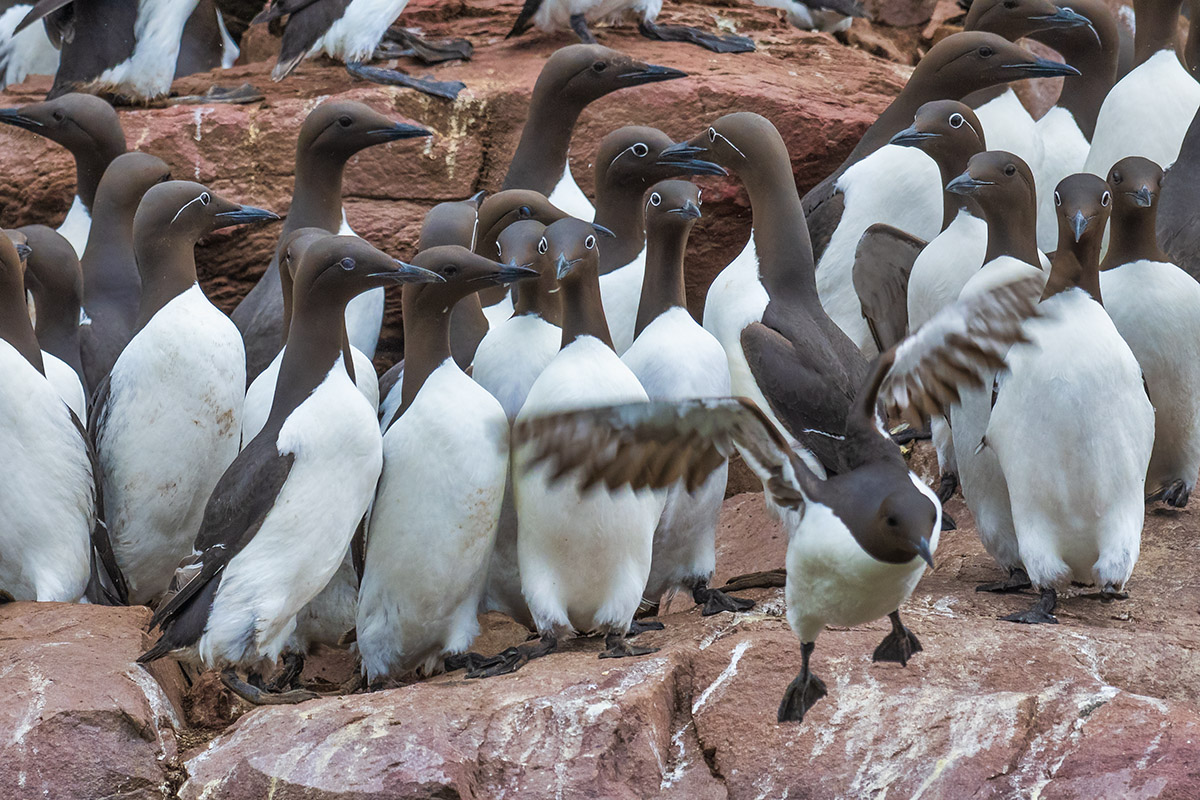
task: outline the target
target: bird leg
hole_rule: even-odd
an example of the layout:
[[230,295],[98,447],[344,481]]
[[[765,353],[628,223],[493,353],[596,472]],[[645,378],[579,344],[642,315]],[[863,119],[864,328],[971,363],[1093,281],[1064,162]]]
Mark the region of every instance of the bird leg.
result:
[[692,588],[693,601],[698,605],[703,605],[702,616],[711,616],[724,611],[735,612],[746,611],[754,607],[754,601],[730,596],[724,591],[708,587],[707,580],[701,578]]
[[226,669],[221,672],[221,681],[233,693],[250,703],[256,705],[283,705],[300,703],[320,697],[316,692],[305,690],[295,690],[279,693],[275,693],[253,685],[241,679],[233,669]]
[[587,26],[586,19],[583,14],[575,14],[570,16],[569,22],[571,29],[576,33],[582,44],[597,44],[597,41]]
[[283,669],[266,688],[270,691],[279,693],[287,689],[299,688],[298,682],[306,661],[302,654],[289,652],[283,655]]
[[469,673],[478,671],[497,664],[501,662],[501,655],[493,656],[486,656],[473,652],[447,654],[443,661],[445,672],[452,672],[463,668]]
[[9,592],[2,589],[0,589],[0,604],[10,603],[15,602],[15,596]]
[[635,620],[658,616],[660,609],[660,601],[651,602],[643,598],[634,616]]
[[950,515],[943,509],[941,517],[941,531],[950,531],[957,530],[957,524],[953,517]]
[[1028,624],[1057,624],[1058,620],[1053,614],[1057,604],[1057,594],[1055,589],[1051,587],[1042,589],[1039,598],[1030,609],[1005,616],[1001,620]]
[[892,632],[887,635],[873,653],[872,660],[876,662],[883,661],[897,662],[906,667],[909,659],[916,653],[923,649],[917,637],[903,625],[898,610],[890,613],[889,618],[892,624]]
[[490,665],[467,673],[466,678],[484,678],[507,674],[517,671],[531,660],[543,657],[557,650],[557,637],[551,633],[544,633],[536,644],[511,647],[500,653]]
[[755,43],[750,38],[735,35],[721,36],[690,27],[677,25],[658,25],[653,22],[643,20],[639,24],[639,31],[643,37],[662,41],[683,42],[695,44],[711,51],[719,53],[731,53],[754,52]]
[[633,637],[645,632],[653,630],[664,630],[664,624],[658,620],[644,622],[634,619],[630,624],[629,630],[627,634],[628,637]]
[[981,584],[976,586],[975,592],[1011,593],[1031,588],[1032,584],[1025,570],[1019,567],[1010,569],[1008,578],[1002,581]]
[[417,79],[397,70],[391,70],[368,66],[358,62],[346,63],[346,69],[352,76],[375,83],[411,88],[429,95],[451,100],[455,100],[460,91],[466,87],[461,81],[440,82],[429,79]]
[[723,592],[728,593],[753,588],[777,588],[786,586],[786,571],[783,567],[778,569],[751,573],[737,576],[728,580],[722,588]]
[[957,475],[953,473],[943,473],[940,478],[939,486],[936,492],[936,496],[943,505],[950,500],[959,485],[959,480]]
[[810,656],[815,646],[815,642],[802,643],[802,668],[800,673],[787,687],[778,710],[777,718],[779,722],[794,721],[801,722],[806,712],[821,698],[828,695],[823,681],[811,673],[809,669]]
[[1160,501],[1172,508],[1182,508],[1186,506],[1189,499],[1190,492],[1185,482],[1181,479],[1177,479],[1145,498],[1147,504]]
[[384,58],[413,57],[427,65],[432,65],[457,60],[469,60],[473,54],[473,47],[469,41],[462,39],[428,40],[402,27],[392,27],[387,31],[384,38],[387,45],[381,45],[377,52],[382,49]]
[[930,440],[933,436],[928,428],[921,428],[905,427],[904,429],[891,434],[891,438],[896,445],[901,446],[920,440]]
[[657,652],[659,648],[646,648],[634,646],[629,643],[625,634],[618,632],[611,632],[606,635],[605,642],[606,650],[599,654],[599,658],[619,658],[641,656]]
[[1120,592],[1115,585],[1108,583],[1098,592],[1081,595],[1081,596],[1093,599],[1097,599],[1106,604],[1115,601],[1120,601],[1127,600],[1129,596],[1127,592]]

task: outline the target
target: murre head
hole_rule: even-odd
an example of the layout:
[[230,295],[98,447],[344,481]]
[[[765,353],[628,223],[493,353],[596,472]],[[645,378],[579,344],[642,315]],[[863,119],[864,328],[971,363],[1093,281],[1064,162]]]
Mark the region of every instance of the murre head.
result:
[[180,241],[193,245],[203,234],[236,225],[278,220],[278,215],[264,209],[237,204],[216,194],[201,184],[184,181],[170,181],[153,186],[147,191],[140,202],[134,221],[135,240],[148,241],[158,238]]
[[1092,240],[1098,245],[1112,210],[1113,194],[1103,179],[1091,174],[1082,173],[1069,176],[1061,181],[1055,189],[1054,198],[1060,233],[1060,248],[1064,245],[1071,247]]
[[90,94],[69,93],[48,101],[12,108],[0,109],[0,122],[29,130],[60,144],[76,154],[94,150],[122,152],[125,148],[125,139],[117,113],[107,101]]
[[926,103],[919,108],[911,126],[893,136],[889,143],[896,145],[916,147],[940,162],[943,155],[965,152],[967,157],[986,150],[983,126],[972,109],[964,104],[954,100],[939,100]]
[[15,349],[36,369],[44,374],[44,366],[41,353],[28,312],[24,282],[25,267],[21,256],[18,252],[18,247],[23,247],[28,254],[28,246],[15,244],[9,235],[0,235],[0,340],[6,341]]
[[427,213],[422,225],[418,245],[418,251],[437,246],[456,244],[473,250],[478,233],[479,208],[487,192],[479,192],[465,200],[439,203]]
[[535,220],[523,220],[507,226],[497,239],[498,260],[508,265],[525,265],[537,271],[539,279],[520,282],[515,288],[514,315],[534,314],[555,325],[561,325],[562,306],[559,294],[556,270],[553,260],[549,255],[548,246],[544,239],[545,225]]
[[715,164],[698,160],[661,161],[660,153],[674,145],[674,141],[659,129],[641,126],[626,126],[610,133],[601,142],[596,155],[596,183],[598,194],[603,184],[617,185],[643,192],[654,183],[689,173],[725,175],[727,171]]
[[[322,237],[309,237],[296,269],[293,296],[297,304],[308,301],[343,307],[356,296],[368,290],[395,284],[442,284],[443,278],[424,268],[398,261],[357,236],[332,236],[327,234]],[[306,237],[292,238],[295,244],[303,243]]]
[[279,260],[281,268],[281,281],[286,274],[286,288],[290,289],[297,273],[298,268],[307,250],[314,242],[333,235],[324,229],[312,227],[298,229],[290,233],[282,239],[279,248]]
[[964,31],[947,37],[934,46],[918,64],[910,78],[909,85],[933,93],[934,97],[961,99],[972,92],[1019,79],[1079,75],[1079,71],[1069,65],[1037,57],[998,34],[982,31]]
[[432,132],[419,126],[395,121],[361,103],[352,101],[325,102],[313,110],[305,120],[301,128],[297,146],[298,160],[304,153],[344,161],[356,153],[371,146],[403,139],[432,136]]
[[[933,563],[929,540],[938,524],[938,510],[931,499],[912,484],[907,475],[902,477],[890,473],[889,487],[879,486],[882,495],[859,494],[854,502],[860,503],[868,497],[881,497],[876,505],[863,503],[865,507],[851,511],[842,507],[835,508],[835,512],[848,524],[854,537],[868,554],[880,561],[896,564],[907,563],[919,557],[932,567]],[[858,484],[873,483],[876,475],[856,475],[852,472],[851,481]]]
[[105,171],[96,193],[98,206],[110,206],[132,215],[144,194],[153,186],[171,179],[170,167],[158,157],[145,153],[135,151],[122,154],[114,159]]
[[[487,197],[480,206],[478,215],[479,221],[475,252],[490,258],[495,252],[495,245],[500,232],[513,223],[523,220],[535,220],[545,225],[569,218],[568,214],[550,203],[541,193],[532,190],[513,189],[502,191]],[[592,225],[593,229],[603,235],[612,237],[613,233],[602,226]]]
[[[1109,171],[1107,180],[1114,197],[1114,214],[1138,213],[1141,209],[1153,209],[1157,201],[1164,172],[1158,164],[1146,158],[1138,156],[1131,156],[1118,161]],[[1154,210],[1142,213],[1155,213]]]
[[1006,208],[1030,206],[1035,202],[1035,182],[1030,168],[1020,157],[1005,151],[994,150],[978,153],[969,160],[966,171],[950,182],[945,188],[952,193],[974,197],[986,214],[1003,213]]
[[561,101],[580,107],[617,90],[634,86],[686,77],[686,73],[672,68],[644,63],[610,48],[595,44],[576,44],[561,48],[551,55],[544,66],[535,85],[534,94],[551,93]]
[[[689,141],[673,145],[662,152],[660,161],[685,168],[690,172],[707,172],[711,174],[721,174],[710,167],[715,164],[724,171],[743,175],[765,160],[758,157],[773,150],[781,152],[787,158],[786,146],[774,125],[763,116],[750,112],[735,112],[721,117]],[[766,163],[779,163],[773,158]]]
[[587,280],[590,275],[593,281],[598,277],[599,239],[592,224],[573,218],[567,218],[549,225],[543,235],[544,247],[553,264],[556,278],[562,285]]
[[665,180],[654,184],[646,194],[645,207],[648,237],[660,232],[686,235],[701,216],[701,190],[692,182],[681,180]]
[[32,225],[18,229],[25,237],[30,252],[27,260],[25,282],[26,288],[33,296],[40,320],[45,316],[44,312],[51,308],[69,309],[73,311],[74,321],[78,323],[78,314],[83,295],[83,275],[74,248],[65,238],[49,227],[42,225]]
[[524,264],[502,264],[474,253],[459,245],[445,245],[428,249],[417,254],[413,259],[413,263],[438,276],[439,281],[406,288],[404,301],[406,307],[417,306],[447,310],[464,297],[491,286],[503,286],[517,281],[539,277],[537,271]]
[[1089,19],[1069,8],[1056,6],[1051,0],[973,0],[964,23],[964,29],[970,31],[985,31],[995,33],[1011,41],[1015,41],[1036,32],[1049,29],[1088,28],[1098,43],[1098,36]]

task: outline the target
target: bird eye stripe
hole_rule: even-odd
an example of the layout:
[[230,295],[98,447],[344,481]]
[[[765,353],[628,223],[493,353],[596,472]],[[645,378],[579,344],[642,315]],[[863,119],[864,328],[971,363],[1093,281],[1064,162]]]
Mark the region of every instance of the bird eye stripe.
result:
[[202,199],[208,197],[207,193],[203,193],[187,203],[178,210],[171,222],[173,224],[183,212],[185,210],[191,205],[197,202],[201,202],[205,205],[207,205],[209,201]]

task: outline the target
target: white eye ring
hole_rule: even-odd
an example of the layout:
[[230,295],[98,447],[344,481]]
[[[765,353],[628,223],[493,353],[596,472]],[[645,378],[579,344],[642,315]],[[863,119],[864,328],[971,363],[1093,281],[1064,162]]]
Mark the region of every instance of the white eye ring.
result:
[[339,263],[341,269],[348,272],[353,270],[356,265],[355,261],[351,258],[347,257],[342,259]]
[[645,157],[648,153],[648,147],[646,144],[638,142],[633,145],[630,149],[635,156],[639,158]]
[[211,201],[210,195],[206,191],[199,196],[200,203],[205,206],[209,205]]
[[652,192],[650,198],[650,204],[656,207],[661,204],[661,196],[656,192]]
[[596,244],[596,239],[594,235],[589,235],[585,240],[584,244],[586,249],[591,250],[595,248]]
[[498,256],[502,256],[502,250],[501,245],[498,241],[496,244]]
[[1103,207],[1108,207],[1111,202],[1111,195],[1109,191],[1105,191],[1101,198],[1101,203]]
[[956,113],[951,114],[948,120],[950,126],[955,129],[959,128],[964,124],[965,120],[961,114],[956,112]]
[[717,135],[715,128],[710,127],[708,130],[708,137],[711,142],[715,142]]
[[548,249],[548,244],[547,240],[543,237],[539,242],[537,248],[539,254],[543,254],[547,253]]
[[696,198],[696,202],[698,206],[702,204],[701,198],[702,192],[698,188]]
[[1057,189],[1054,193],[1054,201],[1056,207],[1061,206],[1062,200],[1061,202],[1061,197]]

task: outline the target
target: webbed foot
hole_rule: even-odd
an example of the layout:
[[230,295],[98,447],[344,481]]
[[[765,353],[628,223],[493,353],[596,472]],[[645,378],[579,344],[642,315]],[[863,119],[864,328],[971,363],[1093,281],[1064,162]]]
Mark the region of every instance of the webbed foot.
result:
[[892,624],[892,632],[886,636],[873,653],[872,660],[876,662],[884,661],[897,662],[904,666],[913,655],[923,649],[917,637],[902,624],[897,610],[888,615]]

